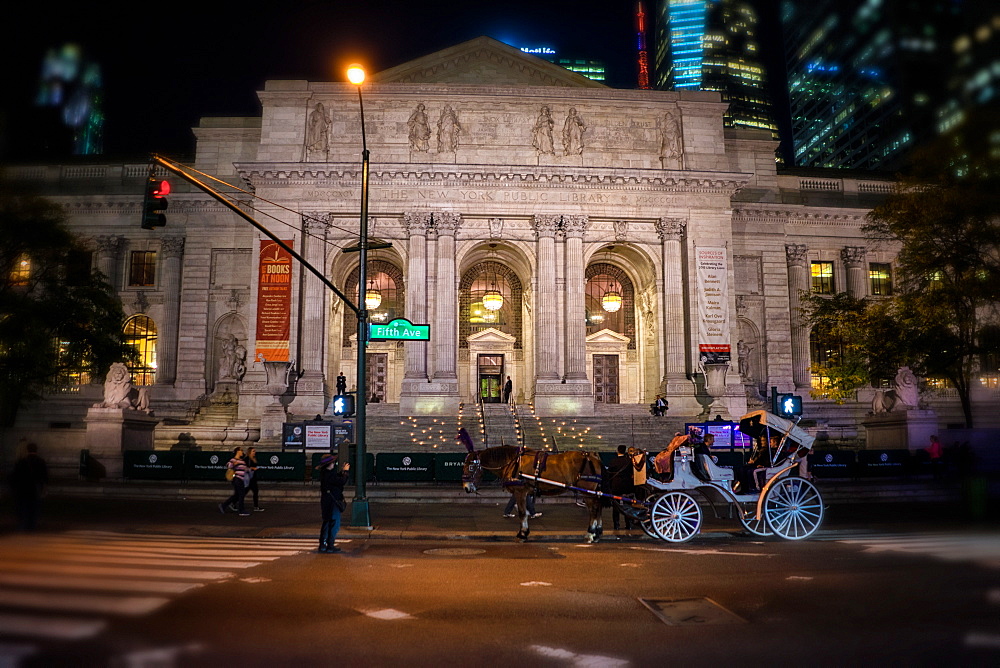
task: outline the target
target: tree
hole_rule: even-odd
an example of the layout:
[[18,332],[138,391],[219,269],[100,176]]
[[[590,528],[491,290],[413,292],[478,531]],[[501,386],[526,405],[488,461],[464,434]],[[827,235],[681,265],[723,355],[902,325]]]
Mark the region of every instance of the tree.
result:
[[[967,427],[973,424],[970,395],[973,377],[981,356],[992,353],[990,331],[999,322],[1000,288],[1000,194],[994,179],[972,171],[957,175],[948,169],[931,181],[926,170],[913,172],[920,178],[903,178],[889,197],[869,213],[863,232],[874,246],[887,243],[899,248],[895,263],[894,296],[860,301],[843,294],[827,299],[810,296],[803,302],[806,319],[811,325],[829,327],[843,342],[843,352],[824,369],[835,380],[833,398],[842,400],[846,394],[870,382],[892,377],[895,367],[906,363],[920,375],[947,378],[958,391]],[[940,165],[949,164],[939,156]]]
[[66,227],[64,214],[58,206],[42,198],[16,195],[0,189],[0,297],[0,426],[11,426],[24,403],[39,398],[62,377],[78,371],[102,378],[112,362],[134,359],[135,349],[123,342],[121,327],[124,317],[120,302],[111,287],[98,272],[91,269],[88,254]]

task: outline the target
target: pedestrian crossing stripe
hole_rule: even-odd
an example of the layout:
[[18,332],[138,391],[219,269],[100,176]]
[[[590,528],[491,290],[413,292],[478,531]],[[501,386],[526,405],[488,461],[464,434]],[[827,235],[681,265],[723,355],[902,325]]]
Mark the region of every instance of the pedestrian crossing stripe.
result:
[[111,617],[149,615],[186,592],[235,577],[236,572],[315,548],[314,539],[273,539],[217,538],[162,535],[143,536],[101,531],[75,531],[58,534],[13,535],[0,538],[0,661],[11,654],[2,648],[35,650],[33,645],[17,644],[25,640],[82,640],[104,632]]
[[825,539],[863,547],[865,553],[875,554],[882,553],[903,553],[930,556],[949,561],[977,561],[1000,562],[1000,535],[989,533],[935,533],[931,534],[914,534],[904,535],[898,534],[866,535],[855,537],[831,537]]

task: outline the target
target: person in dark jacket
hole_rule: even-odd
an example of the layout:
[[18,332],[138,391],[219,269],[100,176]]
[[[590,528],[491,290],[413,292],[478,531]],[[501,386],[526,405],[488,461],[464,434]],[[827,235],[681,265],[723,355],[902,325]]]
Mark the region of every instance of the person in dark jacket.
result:
[[47,463],[38,455],[38,446],[34,443],[27,443],[24,447],[24,454],[18,458],[11,471],[9,478],[18,525],[22,531],[31,531],[36,530],[44,488],[48,483]]
[[227,468],[233,471],[232,483],[233,493],[226,501],[218,505],[220,513],[225,514],[227,506],[237,511],[240,516],[245,517],[250,515],[245,509],[244,501],[249,479],[249,472],[242,447],[236,446],[233,451],[233,455],[227,464]]
[[248,470],[249,480],[247,486],[247,491],[252,493],[253,509],[256,513],[265,510],[260,506],[259,499],[258,476],[258,466],[256,452],[256,447],[249,446],[244,457]]
[[[609,489],[611,494],[618,496],[634,494],[633,459],[627,455],[627,449],[625,445],[619,445],[617,449],[618,454],[609,464],[607,468],[609,479]],[[624,515],[626,531],[633,527],[630,517],[626,514],[621,513],[617,505],[612,502],[612,517],[614,530],[620,529],[620,516]]]
[[342,509],[346,507],[344,495],[344,486],[348,479],[349,463],[345,464],[340,472],[337,467],[338,454],[332,453],[323,456],[317,468],[321,471],[320,475],[321,485],[321,512],[322,522],[319,540],[319,553],[338,553],[342,551],[335,545],[335,539],[340,527]]

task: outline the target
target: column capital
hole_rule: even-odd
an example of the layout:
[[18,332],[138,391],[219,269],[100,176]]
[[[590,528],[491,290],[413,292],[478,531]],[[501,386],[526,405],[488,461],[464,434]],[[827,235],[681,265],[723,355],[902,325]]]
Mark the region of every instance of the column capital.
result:
[[686,230],[687,220],[683,218],[672,218],[664,217],[658,219],[655,223],[657,233],[661,241],[668,240],[683,240]]
[[316,212],[306,212],[302,218],[303,230],[310,233],[318,233],[325,237],[331,226],[331,220],[332,216],[330,213]]
[[841,249],[841,259],[848,268],[863,267],[867,254],[867,248],[858,246],[848,246]]
[[554,237],[561,229],[562,216],[555,214],[535,214],[532,218],[532,225],[535,231],[537,238],[546,237]]
[[436,212],[432,214],[433,228],[437,231],[439,235],[445,235],[454,236],[461,223],[461,214],[456,212]]
[[567,237],[578,238],[582,238],[589,224],[589,217],[585,215],[567,215],[561,216],[562,226],[562,230]]
[[431,212],[424,212],[404,212],[402,219],[402,223],[404,228],[410,236],[420,235],[424,235],[431,226],[432,216]]
[[123,244],[124,238],[116,235],[101,235],[94,238],[94,243],[99,254],[108,254],[113,255],[117,253]]
[[164,257],[170,258],[182,256],[185,242],[185,237],[174,236],[176,237],[163,237],[161,240],[161,247]]
[[786,261],[789,266],[799,266],[803,267],[807,266],[808,254],[808,247],[804,244],[786,244],[785,248],[786,252]]

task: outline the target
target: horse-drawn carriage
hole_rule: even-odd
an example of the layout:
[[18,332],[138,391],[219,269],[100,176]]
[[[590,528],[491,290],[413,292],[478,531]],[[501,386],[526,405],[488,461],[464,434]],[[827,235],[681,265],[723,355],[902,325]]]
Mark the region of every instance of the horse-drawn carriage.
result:
[[[804,460],[815,439],[791,421],[764,411],[756,411],[742,417],[738,429],[756,442],[753,466],[741,477],[731,468],[718,466],[704,447],[698,447],[700,440],[691,434],[672,451],[673,475],[668,481],[650,477],[636,496],[617,496],[602,491],[600,459],[594,454],[576,451],[556,454],[522,450],[509,446],[476,451],[468,438],[463,439],[469,451],[463,472],[463,481],[466,492],[475,492],[484,469],[494,471],[515,498],[522,526],[516,537],[526,540],[529,532],[525,501],[529,492],[544,495],[559,494],[571,491],[580,495],[591,513],[587,539],[594,542],[602,534],[601,509],[607,500],[638,523],[648,535],[670,542],[680,543],[691,539],[700,531],[703,519],[701,498],[721,517],[723,507],[728,517],[738,519],[747,531],[758,536],[776,536],[789,540],[801,540],[814,534],[822,522],[824,507],[819,490],[804,475]],[[736,483],[749,480],[748,475],[759,482],[759,490],[741,489]]]

